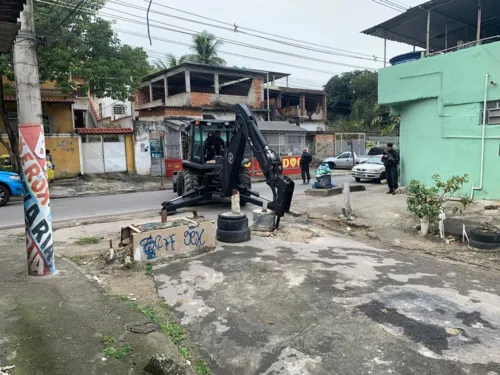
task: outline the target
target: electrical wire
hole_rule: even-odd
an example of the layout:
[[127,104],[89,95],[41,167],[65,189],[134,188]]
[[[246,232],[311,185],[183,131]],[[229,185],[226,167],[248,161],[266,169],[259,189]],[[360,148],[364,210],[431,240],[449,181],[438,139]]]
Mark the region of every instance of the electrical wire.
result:
[[[340,74],[340,72],[335,72],[324,70],[303,66],[297,65],[276,61],[245,55],[224,51],[220,51],[221,55],[222,54],[259,61],[282,66],[287,66],[299,69],[332,75]],[[190,44],[153,36],[152,39],[168,43],[185,46],[191,46]],[[126,30],[120,29],[115,28],[114,30],[120,33],[146,38],[147,38],[147,35]]]
[[[315,52],[344,57],[348,58],[365,60],[370,61],[378,61],[379,57],[367,55],[367,57],[353,55],[344,53],[328,51],[323,49],[319,49],[314,47],[306,46],[294,43],[286,42],[275,39],[254,34],[243,31],[235,31],[238,33],[285,45],[303,49]],[[184,21],[191,22],[203,25],[217,28],[233,32],[239,28],[230,28],[223,26],[216,25],[204,22],[194,20],[187,18],[177,16],[170,14],[157,11],[151,11],[151,13],[173,18],[179,19]],[[146,10],[146,8],[130,4],[124,1],[120,0],[109,0],[106,2],[140,10]]]
[[[225,22],[219,20],[183,10],[155,2],[156,5],[167,9],[174,10],[181,13],[191,15],[203,19],[215,22],[224,25],[232,27],[232,31],[241,32],[240,30],[246,30],[254,32],[261,34],[275,37],[283,39],[310,45],[324,48],[332,50],[350,53],[373,58],[373,55],[361,53],[343,49],[341,49],[315,43],[292,38],[276,34],[266,32],[241,26],[234,23]],[[148,1],[150,0],[143,0]]]
[[[335,65],[357,69],[370,70],[376,70],[373,68],[334,61],[321,59],[299,55],[278,50],[275,50],[246,43],[244,43],[224,38],[219,38],[229,44],[231,44],[277,54],[318,62]],[[168,27],[160,26],[163,22],[157,21],[153,22],[160,24],[160,25],[149,25],[152,27],[192,36],[197,36],[198,31],[167,24],[167,25],[176,27],[181,30],[172,29]],[[147,24],[141,21],[103,12],[99,12],[100,15],[114,19],[121,20],[142,25]],[[36,0],[37,2],[46,3],[51,5],[62,6],[49,1],[40,0]],[[132,16],[137,17],[136,15],[121,11],[118,12]],[[94,11],[85,10],[89,12],[94,13]]]
[[90,0],[81,0],[68,14],[68,15],[53,28],[51,32],[44,36],[44,38],[48,38],[54,33],[67,21],[80,9]]

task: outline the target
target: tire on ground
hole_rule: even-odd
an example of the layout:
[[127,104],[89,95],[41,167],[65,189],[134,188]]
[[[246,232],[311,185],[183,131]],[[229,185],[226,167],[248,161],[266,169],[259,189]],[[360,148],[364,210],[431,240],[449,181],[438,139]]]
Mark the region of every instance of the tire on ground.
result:
[[199,188],[199,184],[198,175],[193,171],[189,169],[185,169],[183,173],[184,175],[184,194],[190,192]]
[[358,182],[362,181],[361,180],[361,178],[355,177],[355,181]]
[[327,163],[330,169],[334,169],[336,166],[337,165],[333,162],[329,162]]
[[11,196],[10,191],[5,185],[0,185],[0,196],[2,196],[1,200],[0,201],[0,206],[3,206],[7,204]]
[[486,232],[481,230],[473,229],[471,231],[469,235],[470,239],[475,241],[487,243],[493,243],[498,244],[499,248],[500,246],[500,233],[498,233]]
[[247,217],[245,213],[235,214],[234,214],[231,212],[227,212],[225,213],[220,213],[218,216],[219,219],[226,220],[241,220]]
[[181,172],[178,172],[176,182],[176,191],[178,195],[178,196],[182,196],[184,193],[184,174],[181,170]]
[[248,219],[246,216],[245,218],[238,220],[230,220],[217,218],[217,228],[224,231],[240,231],[248,228],[249,227],[248,223]]
[[500,249],[500,243],[491,243],[478,241],[476,240],[470,239],[470,245],[475,248],[485,250],[491,250]]
[[218,240],[222,242],[229,243],[237,243],[249,241],[251,237],[251,233],[250,228],[245,228],[247,229],[236,231],[227,231],[219,229],[217,229],[216,235]]

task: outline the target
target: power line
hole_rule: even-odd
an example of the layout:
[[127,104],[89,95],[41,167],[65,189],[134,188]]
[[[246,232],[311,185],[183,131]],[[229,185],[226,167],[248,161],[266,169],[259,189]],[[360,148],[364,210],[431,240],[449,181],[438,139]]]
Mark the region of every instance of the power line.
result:
[[[226,43],[259,50],[267,52],[289,56],[324,63],[359,69],[375,70],[372,68],[339,62],[336,61],[326,60],[296,54],[255,45],[224,38],[215,37]],[[199,31],[165,23],[160,21],[153,20],[151,21],[161,25],[176,27],[181,30],[176,30],[171,28],[157,25],[149,25],[153,27],[193,36],[198,35]],[[144,25],[144,22],[138,21],[133,19],[129,19],[125,17],[117,16],[113,14],[107,14],[99,11],[99,14],[128,22]],[[122,13],[131,16],[144,19],[143,17],[138,17],[134,14],[129,13],[113,9],[108,9],[110,10]]]
[[[341,73],[339,72],[335,72],[318,69],[297,65],[276,61],[265,59],[224,51],[220,51],[221,54],[223,54],[237,57],[259,61],[282,66],[287,66],[310,71],[313,71],[330,75],[336,75]],[[163,38],[157,37],[152,37],[152,39],[168,43],[186,46],[190,46],[190,44],[171,40]],[[126,34],[140,37],[147,38],[147,35],[126,30],[120,29],[115,28],[115,31]]]
[[[228,31],[246,35],[281,44],[311,51],[316,52],[343,57],[371,61],[377,61],[379,58],[375,56],[370,56],[366,57],[343,53],[330,51],[309,46],[295,43],[286,42],[275,39],[254,34],[239,30],[237,26],[229,28],[225,26],[221,26],[199,21],[166,13],[151,10],[150,13],[152,13],[185,21],[221,29]],[[133,5],[121,0],[108,0],[107,2],[140,10],[147,11],[147,9],[139,6]]]
[[80,9],[89,1],[87,0],[81,0],[68,14],[68,15],[53,28],[51,32],[50,32],[44,37],[47,38],[49,37],[57,30],[68,20]]
[[[371,55],[342,49],[336,48],[315,43],[292,38],[280,35],[266,32],[237,25],[233,23],[226,22],[200,15],[162,4],[154,3],[154,4],[164,8],[174,10],[178,12],[194,16],[203,19],[219,23],[230,27],[233,29],[230,31],[241,32],[241,30],[246,30],[254,32],[265,35],[276,37],[283,39],[301,43],[324,48],[332,50],[350,53],[373,58],[375,56]],[[150,0],[143,0],[148,1]]]
[[[374,70],[376,69],[367,67],[343,63],[335,61],[321,59],[299,55],[278,50],[275,50],[250,44],[227,39],[225,38],[218,38],[230,44],[241,46],[246,48],[250,48],[272,53],[318,62],[329,64],[342,66],[357,69],[370,70]],[[177,27],[177,28],[182,30],[178,30],[167,27],[156,25],[149,25],[152,27],[175,32],[187,35],[196,36],[199,32],[195,30],[188,29],[173,25],[165,24],[169,26]],[[98,13],[103,16],[138,24],[145,25],[145,22],[137,21],[137,20],[102,12]],[[52,5],[65,7],[63,5],[58,5],[52,2],[41,0],[36,0],[36,1]],[[112,9],[115,11],[135,17],[137,17],[136,15]],[[95,12],[91,10],[83,10],[93,14]],[[155,23],[166,24],[162,22],[158,21],[154,21]]]
[[393,1],[387,0],[372,0],[372,2],[386,7],[390,9],[395,10],[402,13],[409,9],[409,7],[404,6],[397,3]]

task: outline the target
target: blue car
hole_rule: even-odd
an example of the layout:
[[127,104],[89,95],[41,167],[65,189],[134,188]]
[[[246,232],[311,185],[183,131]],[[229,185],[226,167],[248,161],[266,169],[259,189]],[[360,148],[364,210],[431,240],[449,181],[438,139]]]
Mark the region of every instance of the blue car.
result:
[[22,196],[23,192],[23,187],[20,176],[18,174],[11,172],[0,171],[0,207],[7,204],[11,196]]

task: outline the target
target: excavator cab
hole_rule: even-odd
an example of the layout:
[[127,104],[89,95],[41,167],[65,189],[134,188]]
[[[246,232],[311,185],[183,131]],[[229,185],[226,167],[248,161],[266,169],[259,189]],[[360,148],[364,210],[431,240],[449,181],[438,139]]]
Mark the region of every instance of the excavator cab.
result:
[[[235,125],[235,121],[209,120],[195,120],[190,123],[187,129],[188,137],[188,148],[187,159],[182,161],[183,171],[179,172],[174,186],[174,190],[180,196],[192,192],[202,186],[203,186],[206,175],[210,174],[212,185],[209,192],[217,192],[220,184],[223,165],[224,152],[228,147],[234,133]],[[245,175],[239,181],[246,189],[251,189],[251,181],[248,170],[248,158],[241,163],[241,174]]]

